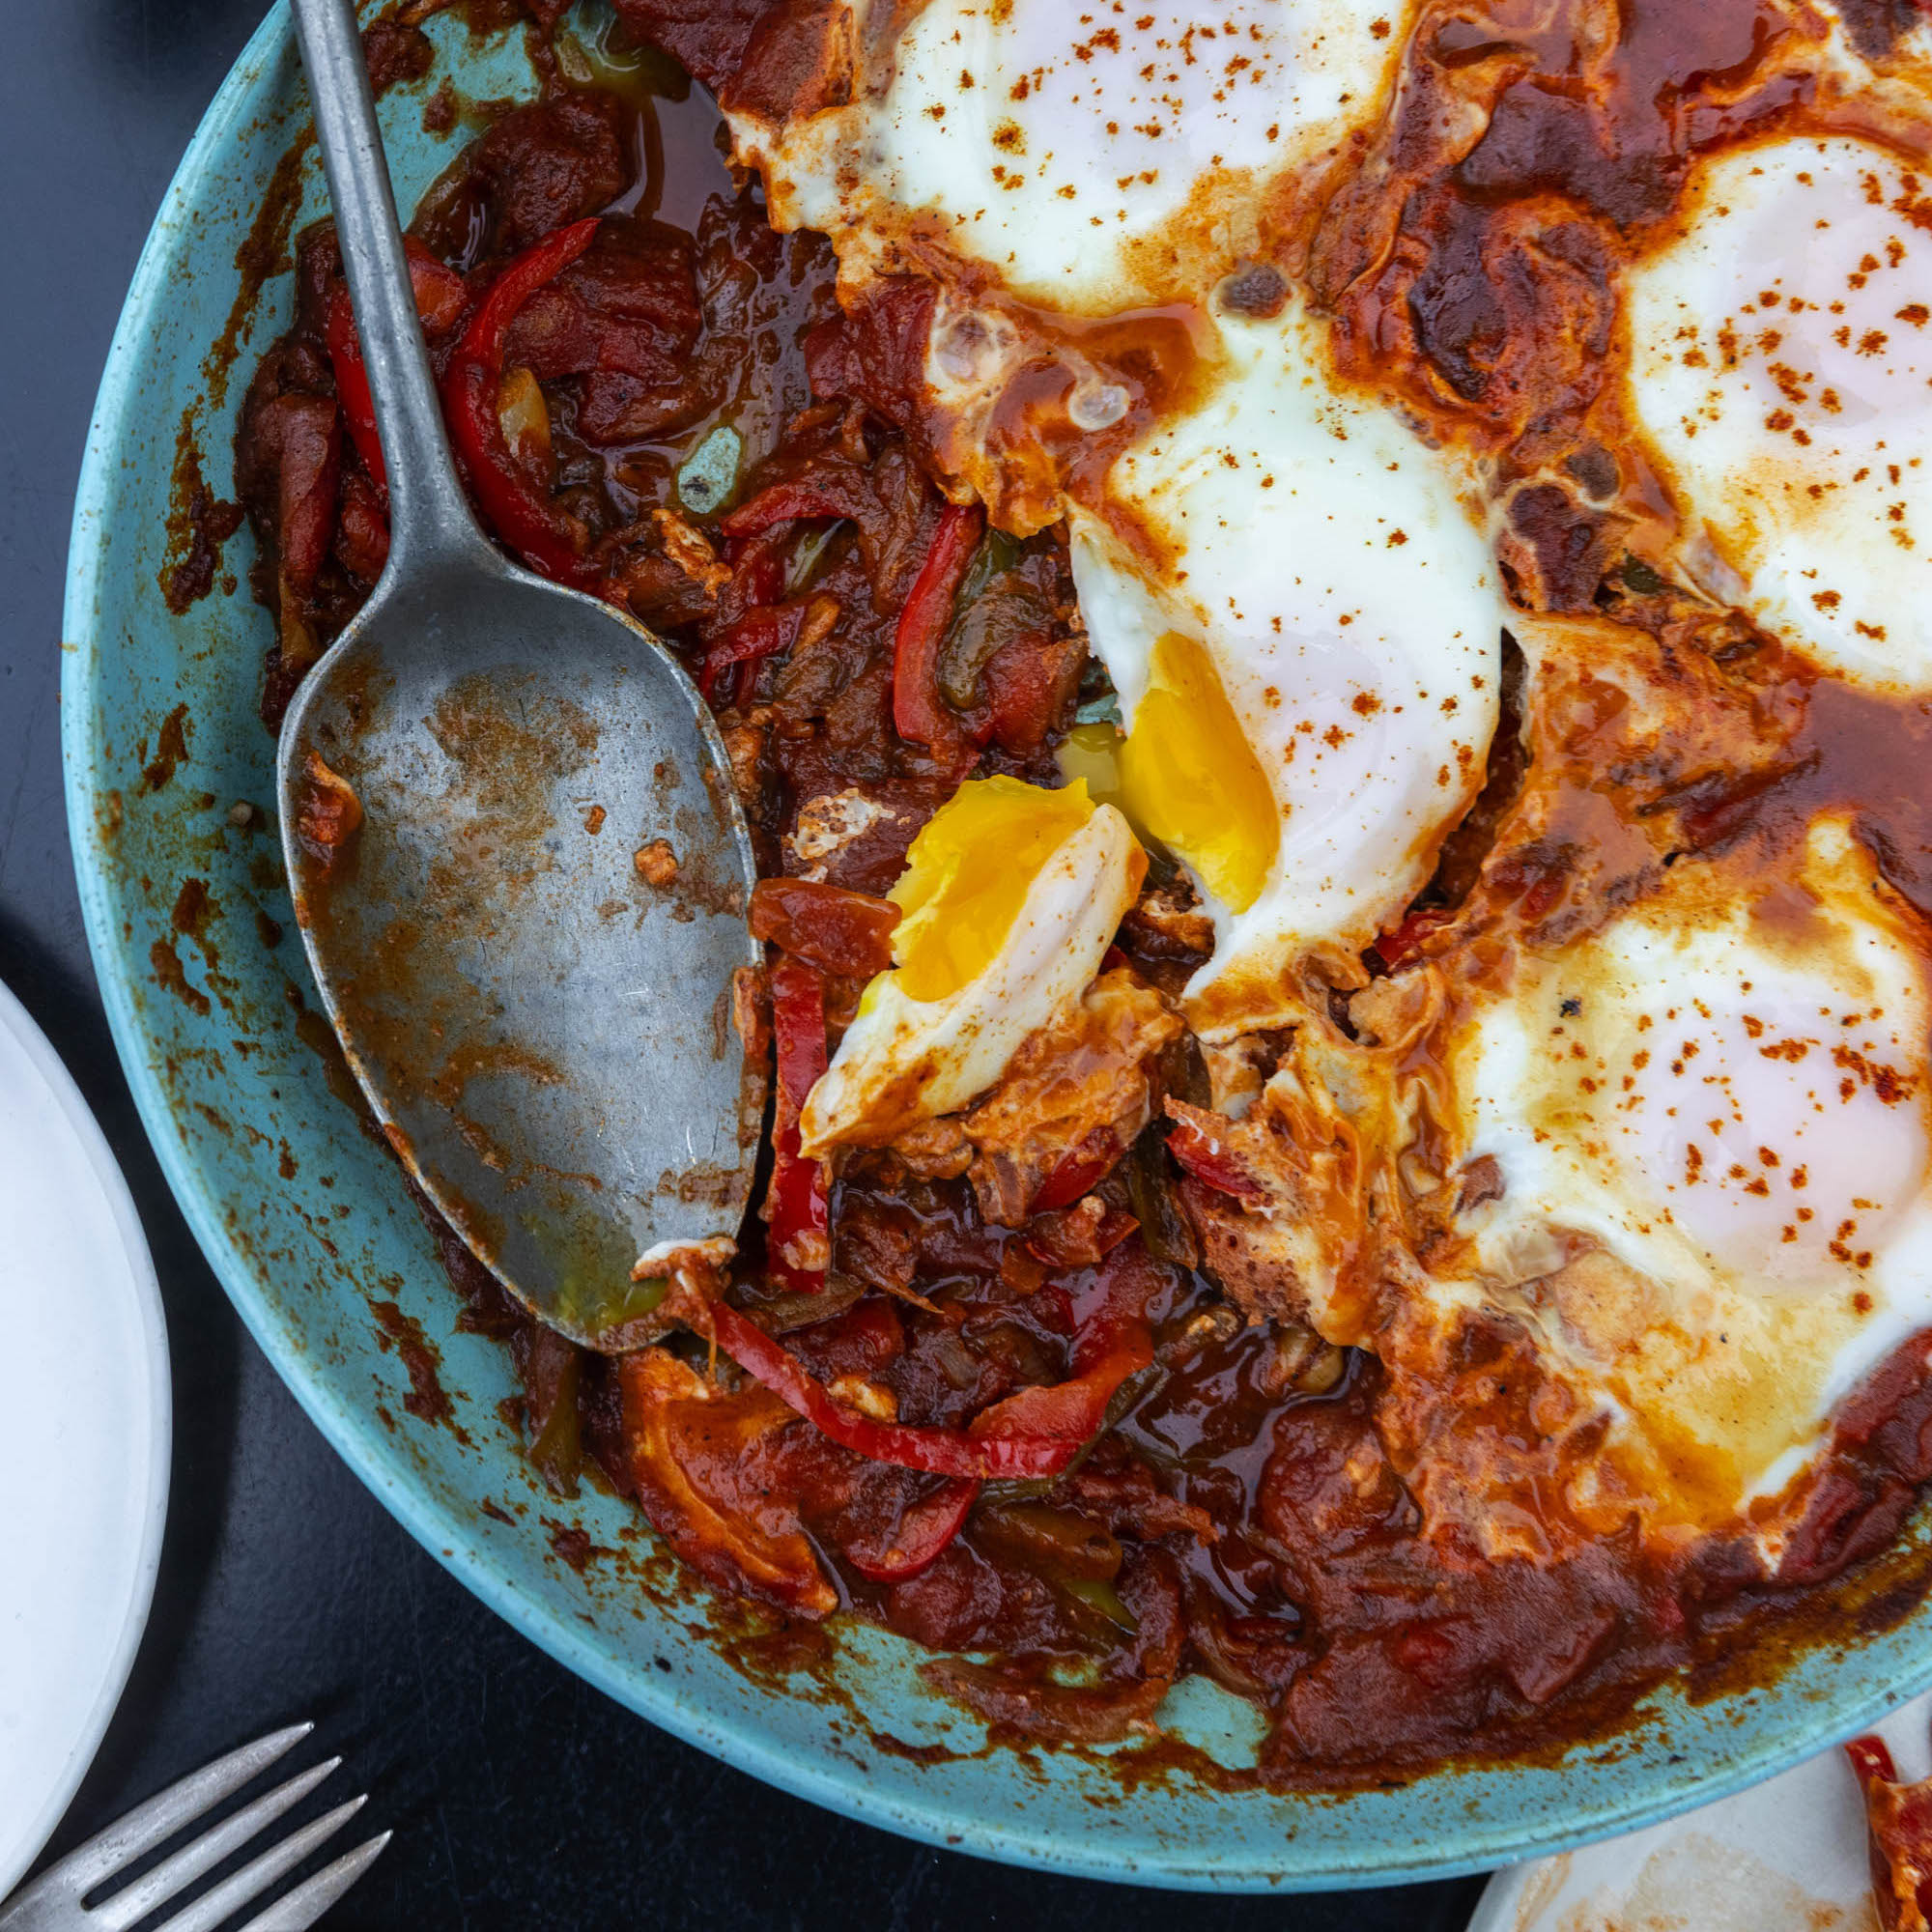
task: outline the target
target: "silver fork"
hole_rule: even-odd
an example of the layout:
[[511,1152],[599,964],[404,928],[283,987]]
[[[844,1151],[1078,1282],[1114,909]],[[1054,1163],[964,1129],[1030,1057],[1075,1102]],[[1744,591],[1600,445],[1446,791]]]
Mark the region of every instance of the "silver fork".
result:
[[[125,1932],[237,1851],[323,1782],[342,1762],[338,1756],[302,1773],[238,1810],[92,1908],[81,1901],[257,1776],[314,1729],[304,1722],[276,1732],[202,1768],[145,1803],[69,1855],[0,1908],[0,1932]],[[365,1793],[347,1801],[265,1851],[156,1928],[156,1932],[213,1932],[331,1837],[367,1802]],[[236,1932],[304,1932],[363,1874],[387,1844],[391,1833],[384,1832],[330,1863],[251,1918]]]

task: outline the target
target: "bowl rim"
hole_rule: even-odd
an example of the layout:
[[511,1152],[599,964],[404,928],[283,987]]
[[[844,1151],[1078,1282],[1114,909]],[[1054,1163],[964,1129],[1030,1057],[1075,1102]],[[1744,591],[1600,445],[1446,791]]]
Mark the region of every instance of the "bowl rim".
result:
[[258,1290],[252,1268],[203,1189],[145,1046],[149,1037],[118,956],[110,867],[90,832],[102,792],[91,734],[107,548],[100,540],[121,458],[114,433],[134,403],[135,348],[166,294],[165,262],[177,230],[192,223],[196,194],[234,129],[250,116],[249,96],[270,65],[295,58],[288,0],[275,0],[207,108],[169,184],[144,243],[112,338],[90,422],[71,521],[63,623],[61,699],[65,803],[84,927],[116,1050],[155,1154],[199,1247],[251,1336],[312,1422],[359,1481],[428,1553],[497,1614],[576,1676],[669,1734],[769,1784],[833,1811],[938,1848],[1053,1873],[1161,1889],[1269,1893],[1380,1887],[1466,1876],[1633,1832],[1735,1793],[1842,1741],[1932,1686],[1932,1606],[1919,1612],[1927,1637],[1914,1669],[1851,1700],[1805,1697],[1808,1719],[1753,1731],[1751,1742],[1703,1775],[1628,1784],[1563,1824],[1456,1824],[1432,1854],[1411,1843],[1295,1862],[1293,1839],[1271,1841],[1250,1861],[1190,1860],[1171,1843],[1123,1851],[1028,1823],[1028,1809],[1009,1815],[880,1795],[864,1767],[830,1752],[804,1758],[733,1719],[716,1718],[648,1673],[631,1673],[559,1614],[544,1609],[500,1575],[458,1516],[385,1463],[369,1415],[331,1396]]

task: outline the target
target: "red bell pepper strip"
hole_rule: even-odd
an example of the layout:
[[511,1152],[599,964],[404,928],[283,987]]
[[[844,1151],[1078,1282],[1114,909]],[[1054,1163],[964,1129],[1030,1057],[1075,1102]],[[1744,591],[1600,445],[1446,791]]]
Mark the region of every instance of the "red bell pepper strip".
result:
[[326,342],[333,372],[338,401],[350,438],[386,510],[386,473],[366,369],[360,349],[347,288],[335,291],[327,308]]
[[1052,1478],[1062,1473],[1101,1427],[1110,1402],[1125,1380],[1152,1361],[1152,1337],[1146,1314],[1148,1263],[1136,1245],[1123,1245],[1109,1256],[1101,1274],[1101,1305],[1082,1325],[1075,1341],[1069,1379],[1056,1386],[1027,1388],[981,1412],[967,1431],[875,1421],[838,1402],[780,1343],[726,1302],[715,1302],[707,1310],[716,1341],[739,1365],[834,1441],[871,1461],[969,1480]]
[[1118,1162],[1123,1151],[1109,1128],[1094,1128],[1059,1159],[1027,1207],[1030,1215],[1067,1208],[1093,1188]]
[[819,520],[859,520],[868,510],[876,511],[878,505],[863,492],[863,485],[855,478],[848,489],[822,482],[798,481],[771,485],[726,515],[720,526],[726,539],[738,539],[761,533],[786,522]]
[[892,936],[902,915],[895,903],[824,882],[799,878],[765,878],[756,883],[752,896],[749,921],[753,935],[827,973],[852,978],[869,978],[893,966]]
[[982,519],[977,506],[948,505],[941,515],[935,535],[899,616],[895,642],[894,682],[894,720],[899,737],[939,753],[953,748],[960,729],[944,704],[938,689],[939,656],[955,597],[980,537]]
[[1146,1308],[1161,1278],[1138,1241],[1124,1241],[1112,1249],[1098,1270],[1099,1300],[1079,1320],[1066,1381],[1024,1388],[981,1412],[971,1425],[972,1436],[995,1441],[1053,1439],[1067,1447],[1055,1467],[1041,1473],[1056,1474],[1102,1429],[1109,1406],[1123,1383],[1152,1363],[1154,1344]]
[[746,540],[732,563],[732,575],[703,631],[707,651],[697,678],[706,701],[736,700],[736,684],[744,675],[733,668],[795,641],[803,612],[794,620],[788,635],[762,623],[740,633],[739,626],[759,612],[779,609],[785,579],[785,554],[790,543],[789,526],[781,525]]
[[334,547],[337,557],[352,574],[373,585],[384,569],[391,537],[384,499],[375,482],[364,473],[347,469],[341,477],[339,492],[339,513]]
[[1865,1735],[1850,1741],[1843,1747],[1861,1788],[1867,1790],[1876,1781],[1894,1782],[1898,1779],[1894,1761],[1886,1741],[1875,1735]]
[[1094,1265],[1138,1229],[1139,1223],[1133,1214],[1105,1205],[1095,1196],[1073,1207],[1035,1213],[1028,1222],[1024,1241],[1026,1251],[1050,1268],[1065,1269]]
[[[349,435],[386,509],[386,473],[366,370],[347,288],[339,286],[330,298],[324,336]],[[434,337],[447,332],[460,318],[468,298],[464,280],[412,238],[404,239],[414,299],[425,332]]]
[[438,258],[414,237],[406,235],[404,239],[414,301],[425,333],[433,339],[448,333],[462,318],[469,301],[469,291],[463,277]]
[[786,575],[785,560],[791,534],[781,527],[748,540],[732,560],[732,579],[720,599],[720,610],[727,625],[752,610],[776,605],[781,598]]
[[980,1490],[978,1482],[963,1478],[949,1480],[902,1513],[890,1537],[855,1539],[843,1546],[843,1555],[856,1571],[870,1580],[887,1583],[908,1580],[925,1571],[956,1538]]
[[1065,696],[1076,685],[1087,651],[1079,639],[1056,638],[1050,630],[1039,630],[1010,638],[996,650],[983,668],[980,687],[988,715],[975,733],[982,742],[989,738],[1016,756],[1037,752],[1060,711]]
[[302,594],[308,593],[327,555],[336,522],[341,459],[339,414],[326,397],[292,390],[273,399],[257,414],[256,431],[276,464],[278,546],[280,573],[285,582]]
[[781,1344],[724,1302],[709,1308],[717,1343],[749,1373],[834,1441],[867,1459],[908,1468],[978,1481],[995,1477],[1037,1477],[1054,1475],[1069,1462],[1080,1444],[1050,1440],[975,1439],[958,1429],[921,1427],[876,1421],[836,1401]]
[[1249,1170],[1236,1151],[1227,1146],[1222,1135],[1211,1122],[1218,1122],[1222,1130],[1235,1124],[1223,1118],[1171,1099],[1164,1104],[1175,1123],[1167,1142],[1169,1151],[1185,1170],[1208,1185],[1245,1203],[1261,1204],[1269,1198],[1269,1191]]
[[1866,1810],[1868,1854],[1874,1908],[1883,1932],[1910,1932],[1932,1921],[1932,1781],[1900,1783],[1890,1751],[1882,1738],[1869,1734],[1851,1741],[1844,1747],[1860,1784]]
[[454,444],[490,525],[503,541],[540,573],[576,587],[597,588],[605,572],[584,554],[588,536],[582,523],[537,489],[512,454],[502,430],[497,407],[509,328],[523,305],[588,249],[599,225],[594,215],[559,229],[509,263],[490,288],[457,346],[443,378],[442,396]]
[[1376,943],[1376,950],[1385,964],[1392,970],[1418,954],[1430,937],[1453,919],[1453,912],[1445,908],[1431,908],[1408,913],[1398,924],[1382,933]]
[[731,668],[793,648],[804,619],[804,606],[774,606],[750,610],[707,645],[697,680],[699,691],[709,703],[715,698],[724,673]]
[[825,1072],[828,1060],[823,979],[814,967],[787,957],[770,975],[777,1072],[773,1140],[774,1163],[763,1210],[768,1226],[769,1272],[792,1292],[822,1293],[829,1258],[829,1208],[824,1173],[819,1161],[802,1156],[798,1118],[810,1089]]

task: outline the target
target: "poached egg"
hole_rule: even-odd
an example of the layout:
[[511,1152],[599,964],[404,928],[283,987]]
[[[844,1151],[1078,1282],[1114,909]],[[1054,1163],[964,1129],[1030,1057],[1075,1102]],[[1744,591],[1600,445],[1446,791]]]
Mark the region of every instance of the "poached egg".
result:
[[1503,601],[1487,541],[1466,505],[1468,488],[1449,453],[1428,449],[1394,415],[1329,374],[1319,325],[1294,301],[1276,320],[1220,319],[1227,372],[1208,400],[1154,429],[1115,464],[1103,507],[1072,512],[1073,572],[1092,648],[1114,679],[1122,714],[1120,799],[1130,819],[1187,865],[1216,926],[1215,952],[1186,988],[1189,1021],[1209,1040],[1287,1023],[1303,1010],[1297,968],[1315,954],[1342,973],[1428,880],[1441,838],[1479,790],[1497,712]]
[[1916,174],[1893,155],[1857,140],[1805,138],[1742,149],[1704,163],[1669,237],[1632,267],[1626,285],[1630,409],[1676,484],[1691,529],[1688,565],[1708,589],[1841,676],[1879,692],[1932,691],[1932,208]]
[[853,7],[847,34],[857,68],[849,102],[776,128],[740,115],[733,120],[740,159],[761,169],[774,221],[831,235],[849,277],[946,255],[990,270],[1011,294],[1065,313],[1107,314],[1199,290],[1203,269],[1247,245],[1268,182],[1336,152],[1351,127],[1375,116],[1401,36],[1402,9],[1349,0],[1217,0],[1204,8],[1166,0],[1073,7],[1032,0],[927,0],[887,43],[864,8]]
[[871,980],[829,1067],[808,1095],[799,1122],[803,1151],[817,1156],[839,1145],[883,1145],[921,1122],[957,1111],[993,1085],[1028,1035],[1050,1022],[1095,976],[1120,922],[1137,897],[1147,860],[1119,810],[1090,799],[1083,782],[1049,791],[1008,777],[965,781],[916,837],[893,897],[903,915],[893,938],[894,966]]
[[[1467,1202],[1454,1219],[1461,1243],[1429,1264],[1424,1293],[1441,1308],[1502,1305],[1535,1331],[1541,1355],[1611,1418],[1607,1446],[1634,1471],[1629,1486],[1660,1522],[1708,1529],[1755,1507],[1763,1516],[1826,1440],[1833,1408],[1876,1365],[1932,1321],[1932,971],[1918,915],[1890,891],[1845,811],[1828,808],[1775,855],[1750,846],[1677,859],[1654,885],[1554,948],[1516,941],[1486,970],[1453,972],[1435,1041],[1436,1127]],[[1548,652],[1588,650],[1589,626],[1520,626],[1533,677],[1562,672]]]

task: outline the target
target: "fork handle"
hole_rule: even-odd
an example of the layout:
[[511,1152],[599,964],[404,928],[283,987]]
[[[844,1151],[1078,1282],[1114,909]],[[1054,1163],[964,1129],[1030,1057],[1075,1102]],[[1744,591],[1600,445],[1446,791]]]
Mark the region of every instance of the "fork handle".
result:
[[313,98],[315,122],[387,471],[392,543],[384,577],[396,582],[433,562],[464,559],[496,562],[458,482],[415,304],[354,0],[291,0],[296,32]]

